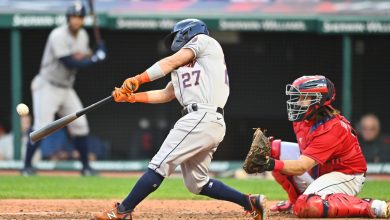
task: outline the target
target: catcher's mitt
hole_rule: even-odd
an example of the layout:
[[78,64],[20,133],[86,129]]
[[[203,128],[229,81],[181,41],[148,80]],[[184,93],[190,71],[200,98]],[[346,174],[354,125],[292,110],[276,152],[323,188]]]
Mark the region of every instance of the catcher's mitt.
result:
[[268,169],[269,163],[269,157],[271,153],[271,143],[269,138],[265,136],[265,129],[264,132],[259,128],[257,128],[254,133],[253,138],[253,140],[250,149],[244,162],[243,169],[244,169],[246,173],[250,174],[257,173],[261,173]]

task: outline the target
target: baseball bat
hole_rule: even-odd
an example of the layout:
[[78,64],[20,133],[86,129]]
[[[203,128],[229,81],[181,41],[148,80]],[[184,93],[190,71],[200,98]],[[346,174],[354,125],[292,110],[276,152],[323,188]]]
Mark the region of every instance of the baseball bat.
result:
[[99,44],[101,41],[100,29],[99,28],[97,25],[96,12],[95,14],[94,5],[94,0],[88,0],[88,2],[90,10],[90,14],[92,15],[93,21],[93,27],[95,39],[97,44]]
[[58,130],[64,127],[76,119],[85,114],[109,102],[113,100],[113,96],[109,96],[83,109],[76,112],[63,117],[51,123],[40,129],[30,133],[30,138],[32,142],[36,142]]

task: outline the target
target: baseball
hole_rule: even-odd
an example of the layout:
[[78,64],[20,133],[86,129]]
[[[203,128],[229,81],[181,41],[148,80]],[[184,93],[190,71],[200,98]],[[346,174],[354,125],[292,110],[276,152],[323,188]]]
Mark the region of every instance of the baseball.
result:
[[16,110],[20,116],[24,116],[28,114],[29,114],[29,110],[28,106],[23,103],[21,103],[17,105]]

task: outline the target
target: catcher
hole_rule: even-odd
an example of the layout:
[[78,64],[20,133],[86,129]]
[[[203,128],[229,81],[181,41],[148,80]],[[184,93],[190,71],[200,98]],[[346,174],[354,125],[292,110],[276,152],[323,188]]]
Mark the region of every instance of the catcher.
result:
[[357,139],[355,131],[350,124],[331,104],[335,98],[335,89],[333,83],[324,76],[317,75],[313,76],[304,76],[297,79],[291,84],[286,86],[286,93],[289,97],[287,104],[288,119],[292,122],[298,143],[292,143],[266,137],[260,129],[256,130],[251,148],[244,163],[244,170],[248,173],[259,173],[271,170],[274,177],[287,193],[289,200],[285,202],[278,202],[270,211],[291,211],[299,217],[358,217],[381,218],[389,217],[389,207],[385,201],[370,199],[362,199],[355,197],[361,190],[365,181],[365,173],[367,169],[366,162]]

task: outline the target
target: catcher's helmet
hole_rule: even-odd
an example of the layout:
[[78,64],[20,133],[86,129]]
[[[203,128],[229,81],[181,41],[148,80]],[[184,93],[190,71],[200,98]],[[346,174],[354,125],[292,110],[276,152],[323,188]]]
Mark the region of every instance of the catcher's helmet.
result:
[[335,91],[334,85],[330,80],[323,76],[319,75],[312,76],[303,76],[297,79],[291,84],[286,85],[286,95],[290,96],[289,100],[287,100],[287,107],[288,117],[290,121],[300,121],[304,119],[312,112],[320,107],[330,105],[335,99],[336,92]]
[[166,46],[175,52],[179,50],[188,42],[195,36],[199,34],[204,34],[209,35],[209,32],[206,25],[203,21],[196,19],[186,19],[180,21],[175,24],[170,34],[166,36],[165,41]]
[[67,8],[66,13],[66,17],[69,18],[70,16],[74,16],[85,17],[86,15],[86,9],[84,5],[80,2],[74,2],[72,5]]

